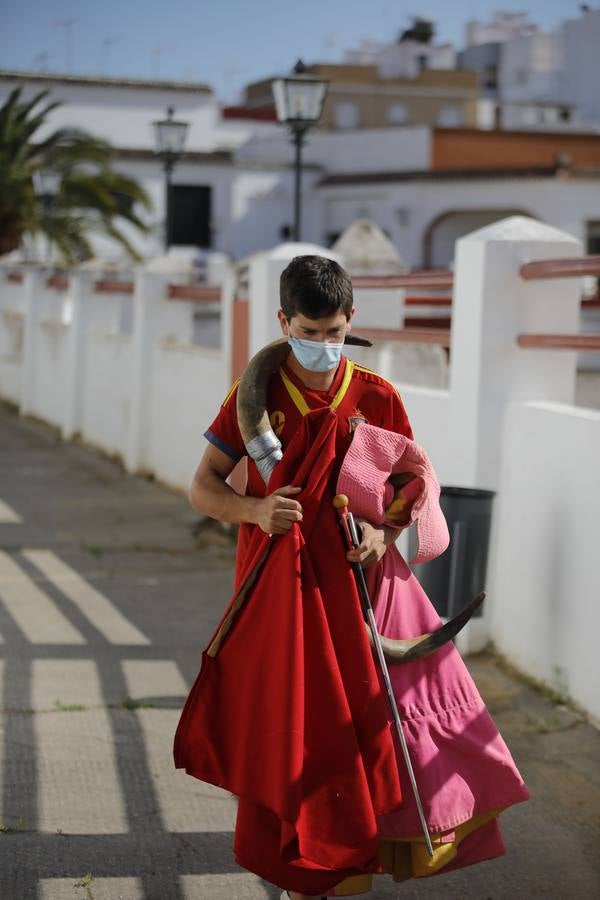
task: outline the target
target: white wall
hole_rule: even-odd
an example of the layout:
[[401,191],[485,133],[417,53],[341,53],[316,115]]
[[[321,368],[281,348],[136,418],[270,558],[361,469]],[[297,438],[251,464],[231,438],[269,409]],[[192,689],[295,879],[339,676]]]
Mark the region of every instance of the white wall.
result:
[[502,469],[495,514],[495,524],[489,589],[493,612],[492,632],[497,646],[517,667],[575,699],[600,721],[600,668],[597,645],[600,622],[598,559],[598,523],[600,519],[600,413],[548,403],[511,405],[506,423]]
[[598,83],[600,75],[600,67],[598,61],[598,47],[600,43],[600,9],[596,8],[584,13],[580,18],[566,22],[564,26],[564,40],[565,66],[560,85],[560,98],[577,105],[582,122],[596,125],[600,124],[600,98],[598,90]]
[[[244,143],[252,133],[272,130],[272,124],[248,122],[222,123],[216,99],[212,93],[201,90],[195,91],[159,88],[151,83],[148,87],[128,87],[118,82],[103,84],[67,83],[52,79],[45,80],[25,81],[23,98],[31,98],[45,88],[51,91],[50,101],[58,100],[65,104],[52,112],[47,123],[38,133],[41,139],[56,128],[69,127],[81,128],[107,140],[115,147],[142,150],[154,150],[155,144],[152,122],[166,118],[168,107],[174,107],[174,118],[189,122],[186,144],[188,150],[206,152],[221,149],[232,149]],[[0,82],[0,104],[17,82]]]
[[[450,385],[448,390],[398,383],[418,441],[427,448],[442,484],[495,490],[497,494],[486,612],[461,638],[462,650],[479,650],[489,637],[525,672],[567,692],[593,715],[600,717],[600,660],[592,642],[598,630],[599,575],[595,563],[600,499],[600,413],[573,408],[576,355],[573,351],[520,349],[515,341],[520,332],[577,332],[579,317],[578,280],[523,281],[518,269],[527,259],[576,257],[582,248],[573,237],[536,221],[514,217],[463,237],[457,247]],[[24,351],[21,357],[21,412],[31,412],[60,427],[66,438],[80,431],[84,440],[121,455],[130,471],[152,471],[161,479],[185,491],[205,445],[202,437],[229,385],[234,272],[228,272],[223,297],[221,348],[201,348],[190,344],[191,320],[184,303],[166,300],[168,275],[145,268],[136,271],[131,334],[122,333],[120,301],[112,296],[105,305],[92,288],[90,272],[71,272],[68,292],[64,297],[46,290],[43,271],[27,271],[21,293],[0,280],[0,299],[25,313]],[[250,353],[278,334],[275,318],[279,272],[298,253],[330,253],[317,245],[284,244],[250,258],[243,266],[249,279]],[[6,318],[0,315],[0,347],[6,345]]]
[[[479,210],[498,210],[498,218],[504,218],[508,209],[519,209],[584,241],[586,233],[586,220],[597,218],[600,205],[600,179],[575,179],[543,178],[535,179],[487,178],[469,179],[468,185],[459,178],[448,180],[414,181],[332,186],[324,185],[320,190],[323,203],[323,233],[340,232],[359,216],[365,215],[389,233],[401,256],[413,269],[423,266],[423,239],[427,227],[443,213],[459,210],[472,214]],[[454,255],[448,243],[444,243],[445,253],[436,251],[435,266],[448,267]],[[398,209],[407,214],[406,224],[397,215]],[[468,233],[468,222],[465,231],[453,233],[455,238]]]
[[[321,166],[331,175],[345,172],[404,171],[429,168],[431,156],[431,130],[423,126],[408,126],[399,128],[367,129],[354,131],[350,134],[314,130],[309,132],[303,152],[303,161],[307,164]],[[293,152],[285,129],[269,138],[256,136],[236,152],[236,158],[240,163],[252,161],[278,165],[291,165]]]
[[19,402],[22,390],[23,355],[24,351],[25,296],[21,284],[12,284],[8,279],[8,273],[0,267],[0,393],[4,398],[13,402]]

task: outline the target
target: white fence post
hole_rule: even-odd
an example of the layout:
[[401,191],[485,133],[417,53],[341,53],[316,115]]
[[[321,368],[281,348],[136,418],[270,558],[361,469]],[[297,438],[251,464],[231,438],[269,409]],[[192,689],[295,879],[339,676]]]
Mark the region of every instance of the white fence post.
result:
[[160,328],[160,305],[165,302],[168,275],[158,272],[152,272],[139,267],[135,273],[135,283],[133,303],[133,375],[129,407],[131,412],[130,426],[124,456],[127,469],[133,472],[144,469],[148,464],[148,447],[150,404],[153,386],[152,362],[155,342]]
[[91,312],[92,272],[74,269],[69,274],[69,298],[71,306],[71,315],[67,339],[67,354],[66,387],[62,428],[62,437],[66,440],[71,439],[81,428],[83,409],[85,366],[85,347]]
[[505,416],[509,402],[540,400],[571,403],[574,396],[576,373],[576,352],[556,350],[525,350],[518,347],[516,340],[520,332],[574,333],[578,331],[580,291],[577,279],[561,279],[526,281],[519,276],[520,266],[529,260],[571,257],[581,254],[581,244],[570,235],[532,219],[516,216],[492,224],[457,241],[450,378],[451,412],[451,431],[448,437],[448,451],[454,461],[452,468],[459,486],[496,489],[498,485]]
[[[510,403],[522,401],[550,401],[571,403],[574,397],[576,373],[576,352],[556,350],[524,350],[517,345],[519,333],[575,333],[578,329],[580,294],[577,279],[525,281],[519,275],[520,266],[531,260],[577,256],[582,248],[575,238],[540,222],[523,217],[510,217],[467,235],[456,243],[450,382],[450,427],[446,441],[454,485],[471,488],[499,490],[507,419]],[[503,601],[494,589],[498,523],[503,497],[495,498],[486,586],[490,594],[483,618],[473,619],[456,642],[462,652],[478,651],[487,643],[496,606]]]
[[44,311],[43,297],[47,289],[45,283],[47,273],[45,269],[29,268],[24,271],[24,280],[23,284],[25,301],[24,306],[23,370],[22,375],[22,392],[20,406],[20,414],[27,415],[35,411],[36,354],[35,348],[39,323]]

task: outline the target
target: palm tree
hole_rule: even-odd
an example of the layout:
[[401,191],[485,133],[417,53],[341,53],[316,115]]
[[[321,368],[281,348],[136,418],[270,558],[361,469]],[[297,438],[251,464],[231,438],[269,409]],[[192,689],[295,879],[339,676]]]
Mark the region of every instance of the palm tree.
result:
[[[122,229],[123,222],[128,222],[144,233],[150,229],[135,211],[134,203],[149,211],[151,204],[146,191],[134,180],[117,172],[112,168],[113,150],[107,142],[78,129],[68,128],[57,129],[43,139],[36,142],[35,135],[44,124],[49,113],[62,104],[56,101],[45,103],[49,92],[44,90],[28,101],[21,100],[22,87],[16,87],[0,109],[0,255],[16,250],[29,235],[44,234],[67,264],[79,262],[93,256],[89,235],[93,232],[100,232],[114,239],[135,258],[140,258]],[[45,169],[51,169],[61,179],[58,194],[52,198],[51,208],[34,190],[34,178]]]

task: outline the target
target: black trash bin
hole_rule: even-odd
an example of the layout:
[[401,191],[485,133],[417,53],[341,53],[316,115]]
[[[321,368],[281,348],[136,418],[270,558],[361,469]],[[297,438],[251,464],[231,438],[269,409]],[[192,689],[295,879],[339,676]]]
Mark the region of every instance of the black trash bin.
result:
[[[450,545],[442,555],[426,563],[413,565],[412,569],[440,616],[450,619],[481,591],[485,588],[485,582],[494,491],[444,486],[441,490],[440,504],[448,525],[450,536]],[[412,527],[409,533],[409,559],[415,555],[417,548],[416,528]],[[482,616],[481,606],[474,615]]]

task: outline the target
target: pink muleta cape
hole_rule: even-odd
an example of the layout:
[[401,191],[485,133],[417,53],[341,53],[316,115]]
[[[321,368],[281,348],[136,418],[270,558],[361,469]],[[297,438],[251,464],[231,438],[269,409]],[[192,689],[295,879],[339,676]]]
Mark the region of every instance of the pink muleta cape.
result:
[[[433,861],[428,859],[424,846],[414,843],[415,875],[444,872],[500,855],[505,851],[495,815],[489,815],[529,798],[529,793],[464,663],[452,642],[425,659],[390,666],[390,675],[430,831],[441,835]],[[411,473],[419,478],[417,495],[410,511],[410,522],[416,524],[420,548],[413,561],[424,562],[444,552],[449,542],[447,525],[439,505],[440,485],[425,450],[409,438],[363,423],[357,429],[343,463],[336,490],[349,496],[351,512],[375,524],[385,524],[395,490],[389,480],[394,473]],[[439,615],[393,543],[379,563],[366,572],[379,633],[394,638],[409,638],[440,626]],[[398,753],[405,803],[401,809],[378,818],[380,836],[397,840],[420,835],[419,820],[402,759]]]

